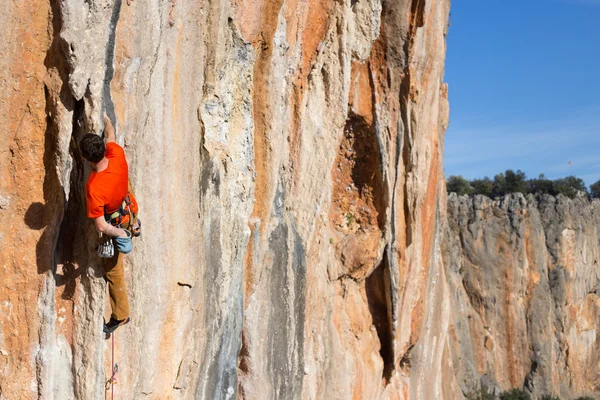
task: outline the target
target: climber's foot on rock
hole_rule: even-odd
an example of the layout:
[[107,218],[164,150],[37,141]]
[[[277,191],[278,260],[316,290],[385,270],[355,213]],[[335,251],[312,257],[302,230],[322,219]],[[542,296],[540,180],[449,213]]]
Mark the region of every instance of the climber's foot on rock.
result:
[[124,325],[130,322],[130,318],[129,317],[123,320],[117,320],[112,317],[111,317],[108,323],[105,323],[103,329],[104,333],[111,334],[120,326]]

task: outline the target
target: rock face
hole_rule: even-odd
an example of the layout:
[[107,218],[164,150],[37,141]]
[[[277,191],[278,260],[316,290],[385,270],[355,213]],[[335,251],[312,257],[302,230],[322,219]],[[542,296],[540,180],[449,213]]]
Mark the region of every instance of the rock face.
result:
[[448,228],[443,253],[446,265],[452,313],[452,356],[458,382],[463,392],[468,393],[481,385],[504,390],[515,387],[524,388],[537,396],[552,394],[567,398],[584,395],[600,397],[600,285],[600,200],[590,202],[585,196],[572,200],[565,197],[509,195],[497,201],[481,196],[461,197],[451,193],[448,204]]
[[101,115],[105,110],[117,126],[118,141],[126,148],[132,185],[139,200],[144,233],[125,263],[133,321],[117,332],[114,351],[119,368],[115,395],[124,399],[417,399],[458,398],[448,334],[451,312],[440,249],[445,217],[445,194],[443,182],[443,136],[448,120],[447,89],[442,83],[449,2],[445,0],[280,0],[133,1],[130,6],[120,0],[42,0],[33,2],[3,1],[0,16],[5,41],[0,42],[0,118],[0,386],[0,399],[102,399],[111,369],[111,344],[100,331],[106,306],[105,284],[95,250],[97,235],[85,213],[84,184],[91,170],[80,158],[77,143],[85,132],[102,132]]

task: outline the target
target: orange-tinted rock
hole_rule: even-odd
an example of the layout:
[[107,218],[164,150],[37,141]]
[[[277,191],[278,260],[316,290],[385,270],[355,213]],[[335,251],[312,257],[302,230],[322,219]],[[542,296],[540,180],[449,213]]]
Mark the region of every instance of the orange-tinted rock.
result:
[[598,393],[598,349],[596,337],[600,300],[596,292],[598,284],[597,264],[598,254],[596,249],[586,244],[598,242],[597,226],[600,214],[600,202],[581,197],[572,200],[565,197],[510,195],[495,201],[482,196],[473,198],[461,197],[451,194],[448,205],[449,225],[444,254],[448,267],[448,282],[452,291],[453,329],[456,333],[452,338],[453,357],[458,379],[464,392],[473,391],[479,383],[500,389],[523,388],[537,397],[553,394],[565,399]]
[[111,370],[111,344],[102,333],[102,319],[108,312],[100,262],[94,251],[97,235],[85,214],[84,187],[90,168],[81,158],[76,145],[85,132],[100,133],[103,111],[117,121],[118,141],[125,149],[145,231],[125,260],[133,321],[117,331],[114,351],[119,367],[115,398],[290,399],[303,398],[362,399],[457,398],[448,347],[449,312],[440,245],[445,208],[442,179],[443,134],[447,123],[447,88],[442,84],[449,2],[311,1],[160,2],[156,3],[61,0],[30,5],[13,3],[1,18],[8,39],[2,44],[0,114],[6,122],[0,145],[0,265],[3,281],[0,286],[0,398],[101,399]]

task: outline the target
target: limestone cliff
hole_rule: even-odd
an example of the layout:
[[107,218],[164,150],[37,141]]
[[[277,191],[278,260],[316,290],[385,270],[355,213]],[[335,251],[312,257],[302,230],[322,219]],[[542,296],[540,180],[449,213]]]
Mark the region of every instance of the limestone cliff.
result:
[[588,395],[600,398],[600,283],[600,200],[591,202],[584,196],[572,200],[565,197],[510,195],[495,201],[482,196],[469,197],[450,194],[448,206],[448,231],[443,253],[446,264],[452,313],[452,356],[460,387],[466,394],[481,385],[504,390],[515,387],[524,388],[537,396],[553,394],[565,399]]
[[126,263],[133,322],[117,331],[115,356],[120,366],[116,394],[122,399],[432,399],[457,397],[448,336],[450,305],[440,250],[445,207],[443,182],[443,136],[448,120],[447,90],[442,81],[449,0],[211,0],[189,1],[47,0],[2,2],[0,17],[4,40],[0,42],[0,178],[0,399],[102,399],[110,368],[110,344],[101,332],[107,294],[95,249],[97,235],[85,214],[84,187],[90,168],[82,161],[76,144],[85,132],[102,132],[101,116],[104,109],[117,125],[118,140],[126,149],[132,184],[140,204],[144,232]]

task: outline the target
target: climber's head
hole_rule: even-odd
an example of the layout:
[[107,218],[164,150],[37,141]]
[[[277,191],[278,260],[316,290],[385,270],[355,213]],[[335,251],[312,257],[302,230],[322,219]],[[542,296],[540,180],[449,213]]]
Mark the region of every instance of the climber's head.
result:
[[84,136],[80,142],[80,150],[83,157],[91,163],[95,164],[99,162],[104,158],[105,154],[105,146],[104,141],[101,137],[93,133],[89,133]]

